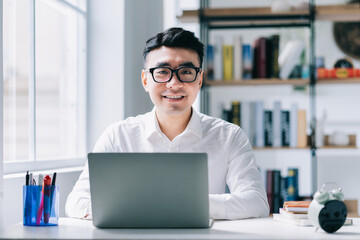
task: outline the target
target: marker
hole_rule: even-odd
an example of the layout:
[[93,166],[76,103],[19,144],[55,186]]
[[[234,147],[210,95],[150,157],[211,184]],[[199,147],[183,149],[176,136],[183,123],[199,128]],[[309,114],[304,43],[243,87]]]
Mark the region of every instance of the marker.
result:
[[44,222],[47,223],[49,222],[50,213],[51,205],[51,200],[50,202],[51,196],[51,177],[48,175],[46,175],[44,179]]

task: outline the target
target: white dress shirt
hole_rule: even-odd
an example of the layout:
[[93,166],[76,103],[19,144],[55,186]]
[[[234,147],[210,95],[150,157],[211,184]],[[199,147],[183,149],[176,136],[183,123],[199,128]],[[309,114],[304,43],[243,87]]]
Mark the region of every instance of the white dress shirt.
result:
[[[95,145],[93,152],[206,152],[208,156],[210,217],[214,219],[237,219],[255,217],[266,217],[269,213],[269,208],[265,191],[248,138],[241,128],[228,122],[193,111],[191,118],[185,131],[170,141],[160,129],[154,109],[150,112],[136,117],[131,117],[111,125],[103,133]],[[86,162],[85,167],[67,200],[65,210],[67,215],[71,217],[83,218],[87,215],[91,216],[91,205],[88,167]],[[226,183],[231,193],[225,193]]]

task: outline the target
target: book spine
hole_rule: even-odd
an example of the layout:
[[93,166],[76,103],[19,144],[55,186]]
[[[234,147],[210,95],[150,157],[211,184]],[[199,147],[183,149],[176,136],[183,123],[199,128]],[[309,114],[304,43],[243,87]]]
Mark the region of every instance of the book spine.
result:
[[251,106],[250,108],[251,103],[248,101],[242,101],[241,104],[240,109],[241,114],[241,118],[240,123],[241,121],[241,127],[248,137],[250,142],[251,124]]
[[277,101],[274,102],[273,117],[273,146],[276,147],[281,147],[281,102]]
[[274,170],[272,171],[273,177],[273,213],[279,213],[279,210],[281,206],[281,171],[279,170]]
[[257,101],[254,103],[255,109],[255,114],[254,118],[255,124],[254,134],[255,146],[260,148],[264,147],[264,104],[262,101]]
[[225,81],[229,81],[233,80],[233,46],[231,45],[224,45],[223,48],[223,63],[224,75],[224,79]]
[[271,78],[273,74],[273,55],[272,42],[273,40],[271,36],[270,38],[266,38],[266,78]]
[[266,38],[262,37],[261,36],[260,41],[259,56],[259,60],[258,65],[259,63],[258,70],[258,78],[266,78]]
[[298,147],[298,141],[297,143],[298,137],[297,133],[298,134],[297,130],[298,124],[298,115],[297,117],[298,111],[298,107],[296,103],[294,103],[291,105],[290,116],[290,147],[294,148]]
[[206,74],[207,80],[214,80],[214,46],[210,45],[207,45],[206,52],[206,57],[207,61],[206,64]]
[[266,173],[266,192],[269,206],[270,210],[270,213],[273,213],[273,177],[272,170],[267,170]]
[[285,110],[281,112],[281,122],[282,146],[290,146],[290,112],[286,110]]
[[242,71],[243,67],[242,60],[242,40],[241,36],[235,36],[234,39],[234,80],[236,81],[240,81],[242,78]]
[[264,113],[264,145],[267,146],[272,146],[273,142],[272,124],[272,111],[270,110],[265,110]]
[[223,78],[223,55],[222,50],[223,40],[221,36],[217,35],[215,36],[214,53],[214,77],[216,81],[221,81]]
[[278,78],[279,76],[279,65],[278,61],[279,55],[279,35],[273,35],[271,38],[271,55],[272,61],[271,59],[272,66],[271,77],[274,78]]
[[240,126],[240,102],[238,101],[234,101],[232,102],[231,115],[232,119],[231,122],[236,125]]
[[299,189],[298,182],[298,169],[294,168],[290,168],[289,170],[288,168],[287,186],[287,196],[286,201],[297,201],[298,199],[298,187]]
[[243,79],[251,79],[252,77],[252,67],[253,69],[252,60],[252,50],[250,45],[246,44],[247,45],[243,45],[243,65]]
[[307,141],[306,124],[306,111],[304,110],[298,110],[298,127],[297,131],[298,139],[298,147],[301,148],[305,148],[307,145]]

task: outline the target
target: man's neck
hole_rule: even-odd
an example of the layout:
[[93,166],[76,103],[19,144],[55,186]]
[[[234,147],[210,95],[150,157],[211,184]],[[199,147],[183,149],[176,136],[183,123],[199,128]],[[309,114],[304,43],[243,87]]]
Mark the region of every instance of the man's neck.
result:
[[168,138],[171,141],[185,130],[190,120],[192,113],[192,109],[190,109],[190,110],[180,115],[167,115],[159,113],[156,112],[156,116],[161,130]]

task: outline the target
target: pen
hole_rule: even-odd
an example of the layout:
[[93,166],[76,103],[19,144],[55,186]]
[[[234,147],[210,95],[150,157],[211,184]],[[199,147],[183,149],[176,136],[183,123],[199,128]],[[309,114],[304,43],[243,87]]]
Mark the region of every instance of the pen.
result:
[[51,211],[53,202],[53,196],[55,193],[54,194],[55,190],[55,186],[57,173],[55,172],[54,172],[52,180],[51,192],[50,203],[50,207],[49,216],[51,215]]
[[29,185],[29,171],[27,171],[26,176],[26,181],[25,185]]
[[34,185],[33,173],[30,173],[29,176],[29,185]]
[[29,183],[29,171],[27,171],[26,176],[26,183],[25,190],[23,194],[25,194],[25,198],[24,215],[24,222],[25,224],[29,224],[30,223],[31,205],[30,200],[31,200],[29,195],[31,194],[30,188],[28,187]]
[[52,180],[52,185],[55,185],[56,180],[56,176],[57,174],[58,173],[54,172]]
[[[36,225],[40,225],[42,215],[44,208],[44,194],[45,182],[43,182],[42,186],[42,190],[41,195],[40,204],[37,212]],[[41,180],[42,175],[40,173],[39,175],[39,182],[40,184]],[[45,181],[45,178],[44,179]]]
[[44,179],[44,223],[48,223],[49,221],[50,212],[51,206],[50,198],[51,194],[51,177],[48,175],[46,175]]

